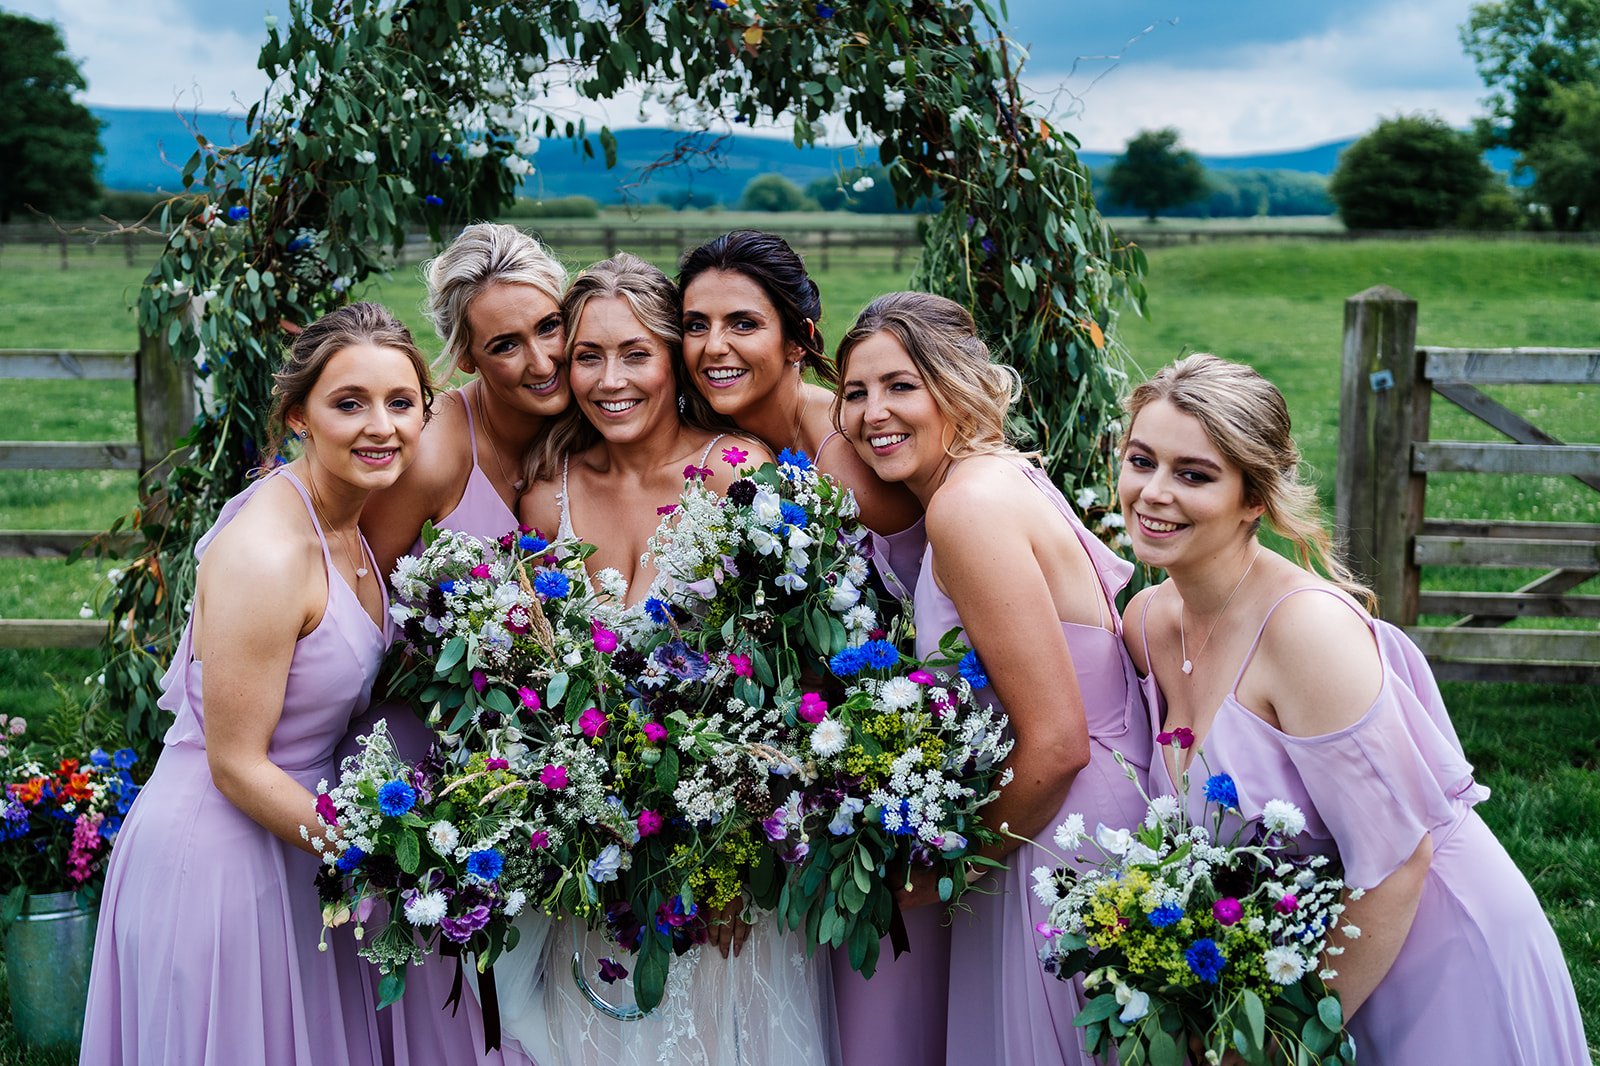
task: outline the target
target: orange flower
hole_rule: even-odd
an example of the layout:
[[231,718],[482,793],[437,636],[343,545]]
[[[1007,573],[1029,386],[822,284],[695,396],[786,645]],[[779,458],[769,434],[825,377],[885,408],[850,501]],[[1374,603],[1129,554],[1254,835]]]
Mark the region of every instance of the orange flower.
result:
[[75,759],[62,759],[57,773],[64,777],[76,773],[79,766],[79,760]]
[[63,795],[75,801],[86,801],[93,798],[93,791],[90,785],[92,778],[89,773],[72,773],[60,790]]
[[20,802],[29,806],[37,804],[42,797],[45,779],[41,777],[32,779],[20,784],[12,784],[8,786],[12,796]]

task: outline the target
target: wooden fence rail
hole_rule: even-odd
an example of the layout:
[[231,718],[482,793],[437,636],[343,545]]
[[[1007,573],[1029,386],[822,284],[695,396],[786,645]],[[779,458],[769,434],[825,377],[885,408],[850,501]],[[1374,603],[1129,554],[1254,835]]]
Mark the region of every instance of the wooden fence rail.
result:
[[[0,349],[0,379],[131,380],[134,385],[139,440],[122,442],[0,441],[0,469],[66,470],[71,469],[138,469],[141,495],[158,481],[179,440],[196,417],[196,399],[192,371],[177,364],[163,338],[146,336],[135,353],[44,349]],[[106,631],[105,621],[70,619],[0,619],[0,648],[90,648],[98,646]],[[30,530],[0,529],[0,557],[63,558],[100,532],[93,530]]]
[[[1600,524],[1474,519],[1429,519],[1423,514],[1428,475],[1442,472],[1505,475],[1569,476],[1600,492],[1600,444],[1564,442],[1481,391],[1480,386],[1515,384],[1600,386],[1600,349],[1509,348],[1485,349],[1417,347],[1417,303],[1394,289],[1381,285],[1347,299],[1342,368],[1339,454],[1336,484],[1336,521],[1353,563],[1378,592],[1382,617],[1407,629],[1444,679],[1600,682],[1600,628],[1552,629],[1502,628],[1521,618],[1600,619],[1600,597],[1573,592],[1600,573]],[[1420,577],[1423,566],[1538,569],[1546,572],[1512,592],[1421,591]],[[1509,438],[1508,444],[1430,440],[1431,400],[1437,394]],[[1457,616],[1448,626],[1418,626],[1419,614]]]

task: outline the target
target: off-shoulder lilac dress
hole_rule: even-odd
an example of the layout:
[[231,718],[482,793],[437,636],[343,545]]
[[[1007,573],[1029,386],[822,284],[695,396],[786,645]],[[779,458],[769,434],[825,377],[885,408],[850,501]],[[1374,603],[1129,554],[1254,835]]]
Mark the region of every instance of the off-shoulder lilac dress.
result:
[[[1003,1063],[1012,1066],[1089,1062],[1082,1049],[1081,1031],[1071,1023],[1084,1002],[1077,986],[1045,973],[1037,954],[1042,941],[1034,927],[1048,915],[1030,889],[1032,868],[1057,862],[1054,853],[1026,844],[1007,857],[1008,870],[984,880],[967,898],[972,910],[954,912],[945,928],[940,907],[919,908],[906,915],[913,950],[892,961],[886,944],[878,975],[836,993],[847,1064],[948,1064]],[[1142,775],[1150,763],[1152,742],[1135,672],[1123,645],[1114,599],[1131,577],[1132,568],[1088,531],[1047,476],[1035,466],[1018,467],[1046,495],[1088,553],[1102,588],[1102,617],[1112,628],[1061,622],[1083,701],[1091,743],[1091,761],[1076,777],[1050,828],[1071,812],[1081,813],[1088,825],[1132,826],[1144,816],[1143,798],[1115,761],[1117,751]],[[917,655],[933,655],[943,634],[961,625],[958,611],[934,580],[930,546],[917,575],[914,608]]]
[[[451,996],[456,960],[434,956],[406,970],[406,991],[400,1000],[378,1013],[378,1026],[386,1063],[402,1066],[477,1064],[481,1066],[533,1066],[533,1060],[509,1034],[502,1034],[500,1049],[486,1052],[481,1005],[471,992],[463,992],[454,1012],[442,1006]],[[460,500],[452,511],[437,523],[437,528],[467,533],[489,541],[517,528],[519,520],[505,503],[478,462],[472,399],[462,390],[472,463]],[[435,735],[405,703],[386,703],[374,707],[353,724],[341,753],[354,752],[354,739],[370,730],[377,719],[383,718],[400,757],[414,764],[427,754]],[[424,547],[419,537],[410,554],[420,555]],[[374,966],[369,975],[374,990],[379,977]]]
[[[1282,733],[1240,703],[1235,693],[1262,637],[1259,631],[1202,744],[1206,773],[1228,772],[1237,785],[1240,814],[1255,821],[1269,799],[1287,800],[1305,812],[1310,851],[1338,855],[1348,885],[1371,889],[1411,857],[1424,835],[1431,835],[1434,851],[1414,922],[1393,966],[1349,1023],[1361,1062],[1370,1066],[1481,1063],[1499,1066],[1584,1066],[1590,1062],[1575,994],[1558,942],[1530,885],[1473,808],[1490,795],[1475,782],[1426,659],[1401,630],[1366,615],[1343,593],[1322,585],[1294,589],[1272,605],[1261,628],[1287,596],[1309,591],[1334,596],[1361,614],[1373,632],[1383,669],[1382,686],[1373,704],[1356,723],[1327,735],[1300,738]],[[1151,794],[1177,794],[1166,759],[1158,752],[1151,769]],[[1144,679],[1153,732],[1160,729],[1165,706],[1152,676]],[[1205,802],[1197,787],[1188,798],[1192,816],[1199,817]]]
[[[381,1062],[373,1002],[351,937],[329,935],[330,951],[318,951],[322,908],[313,885],[319,858],[281,841],[233,805],[214,786],[206,758],[201,661],[194,658],[192,619],[165,678],[159,705],[176,716],[153,774],[128,814],[106,874],[81,1049],[81,1063],[206,1066],[341,1066]],[[296,643],[283,697],[283,713],[268,746],[268,759],[309,790],[333,774],[333,751],[355,711],[365,706],[390,633],[376,624],[335,568],[305,489],[286,468],[276,472],[299,492],[317,529],[328,574],[328,601],[320,624]],[[199,557],[269,479],[262,479],[228,502],[195,551]]]

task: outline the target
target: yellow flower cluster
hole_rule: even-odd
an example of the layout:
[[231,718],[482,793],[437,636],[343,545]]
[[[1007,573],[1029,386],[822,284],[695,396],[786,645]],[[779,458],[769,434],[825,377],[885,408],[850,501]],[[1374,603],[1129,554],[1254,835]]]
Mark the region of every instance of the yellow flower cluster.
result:
[[[687,878],[697,904],[704,910],[719,911],[739,897],[751,870],[761,857],[761,846],[749,830],[723,840]],[[680,844],[672,852],[672,862],[693,865],[695,856],[690,846]]]
[[472,778],[452,791],[449,798],[464,805],[473,805],[498,788],[522,780],[505,769],[488,770],[487,765],[487,755],[478,754],[471,757],[466,768],[466,777]]

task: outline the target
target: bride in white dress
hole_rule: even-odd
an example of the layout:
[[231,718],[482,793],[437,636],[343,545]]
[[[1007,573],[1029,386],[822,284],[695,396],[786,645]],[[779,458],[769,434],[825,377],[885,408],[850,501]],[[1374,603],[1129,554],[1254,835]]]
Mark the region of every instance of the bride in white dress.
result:
[[[626,253],[589,267],[574,281],[563,301],[570,380],[576,405],[553,434],[518,509],[522,522],[596,545],[588,563],[594,573],[613,568],[627,580],[630,603],[644,600],[657,578],[645,548],[659,521],[658,509],[677,502],[686,464],[715,468],[705,484],[724,492],[734,473],[725,463],[707,464],[722,427],[687,379],[682,363],[680,309],[676,287],[658,269]],[[642,1018],[632,1011],[631,982],[601,983],[597,972],[601,956],[631,965],[632,956],[580,922],[528,919],[524,942],[496,963],[504,1027],[544,1066],[559,1064],[693,1064],[705,1066],[809,1066],[835,1060],[827,960],[806,957],[797,936],[780,931],[774,915],[758,917],[736,954],[712,943],[694,947],[672,960],[662,1003]],[[740,439],[752,465],[771,459],[758,443]],[[573,973],[576,956],[583,982]]]

